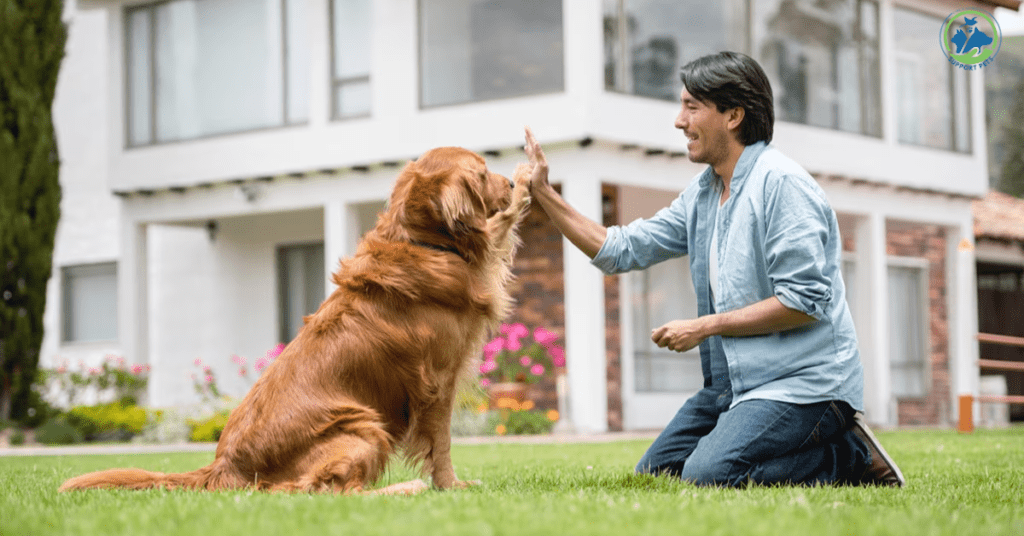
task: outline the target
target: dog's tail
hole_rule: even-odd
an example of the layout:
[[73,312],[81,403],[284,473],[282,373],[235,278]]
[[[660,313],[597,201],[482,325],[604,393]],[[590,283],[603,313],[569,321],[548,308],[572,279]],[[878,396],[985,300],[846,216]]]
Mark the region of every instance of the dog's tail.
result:
[[60,492],[89,489],[147,489],[151,488],[184,489],[226,489],[242,487],[246,484],[242,479],[219,469],[219,460],[208,466],[194,471],[183,473],[161,473],[132,468],[102,470],[74,477],[68,480],[59,488]]

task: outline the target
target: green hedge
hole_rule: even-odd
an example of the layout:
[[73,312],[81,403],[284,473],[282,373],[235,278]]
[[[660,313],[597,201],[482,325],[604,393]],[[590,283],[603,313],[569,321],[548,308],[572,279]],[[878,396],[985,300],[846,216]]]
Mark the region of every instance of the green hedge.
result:
[[86,441],[107,441],[111,440],[126,441],[140,433],[147,422],[147,414],[146,410],[138,406],[122,401],[92,406],[77,406],[68,411],[66,417],[68,423],[80,431]]

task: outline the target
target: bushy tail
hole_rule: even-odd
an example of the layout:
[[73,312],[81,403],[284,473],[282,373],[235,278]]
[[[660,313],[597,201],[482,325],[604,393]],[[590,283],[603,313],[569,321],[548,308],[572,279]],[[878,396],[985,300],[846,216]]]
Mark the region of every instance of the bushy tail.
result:
[[59,488],[59,492],[88,489],[138,489],[159,488],[176,489],[180,488],[191,489],[224,489],[241,487],[245,485],[241,479],[222,474],[215,470],[216,464],[186,473],[161,473],[132,468],[103,470],[74,477],[68,480]]

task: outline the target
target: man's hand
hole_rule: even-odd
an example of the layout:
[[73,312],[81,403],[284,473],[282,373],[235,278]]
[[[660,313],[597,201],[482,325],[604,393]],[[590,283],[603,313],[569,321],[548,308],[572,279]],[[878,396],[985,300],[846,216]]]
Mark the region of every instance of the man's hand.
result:
[[531,193],[539,190],[548,185],[548,165],[543,151],[538,141],[537,141],[529,127],[525,127],[525,134],[526,143],[524,149],[530,160],[530,164],[532,168],[530,179],[530,187]]
[[692,320],[677,320],[669,322],[653,330],[651,337],[652,341],[660,347],[679,352],[684,352],[697,346],[709,336],[706,329],[705,323],[702,319],[707,317],[700,317]]

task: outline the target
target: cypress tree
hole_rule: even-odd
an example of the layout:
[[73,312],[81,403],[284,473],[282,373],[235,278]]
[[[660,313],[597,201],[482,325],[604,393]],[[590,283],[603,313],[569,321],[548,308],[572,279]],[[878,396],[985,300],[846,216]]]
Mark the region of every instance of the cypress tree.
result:
[[51,112],[60,64],[63,58],[67,32],[62,16],[63,0],[0,0],[0,418],[20,417],[18,408],[24,411],[37,370],[42,336],[47,282],[51,274],[54,239],[60,211],[59,161]]

